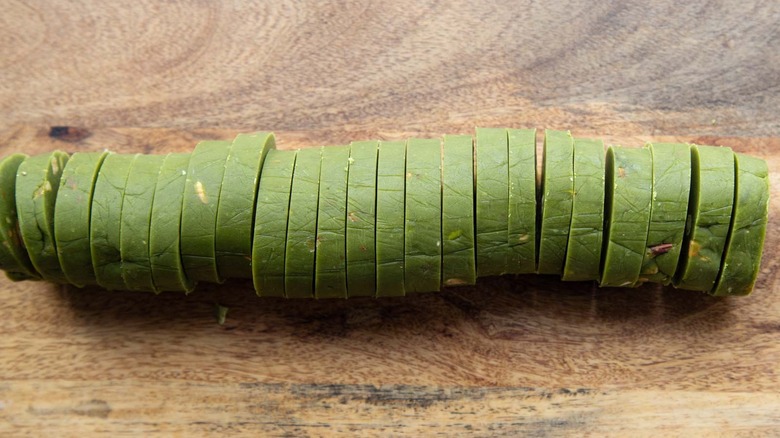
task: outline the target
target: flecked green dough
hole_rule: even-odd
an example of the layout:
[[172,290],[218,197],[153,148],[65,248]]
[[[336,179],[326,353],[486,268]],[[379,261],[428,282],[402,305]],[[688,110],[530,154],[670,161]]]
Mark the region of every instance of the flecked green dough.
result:
[[350,146],[350,151],[348,180],[346,245],[347,279],[349,296],[374,296],[376,289],[376,253],[375,249],[376,197],[378,142],[374,141],[367,142],[353,142]]
[[34,267],[43,279],[61,283],[68,282],[59,263],[54,232],[54,215],[55,203],[63,169],[69,157],[65,152],[55,151],[48,154],[29,157],[24,160],[17,169],[15,197],[17,206],[18,222],[23,243],[27,249],[31,261]]
[[220,193],[227,159],[231,143],[220,141],[203,141],[198,144],[192,154],[187,171],[180,230],[181,238],[180,242],[182,262],[187,276],[197,281],[220,283],[225,280],[219,275],[216,256],[216,228]]
[[22,242],[19,230],[15,192],[17,168],[26,159],[28,155],[16,153],[8,156],[0,162],[0,269],[5,270],[7,275],[15,281],[19,281],[27,279],[40,279],[32,264]]
[[58,254],[61,267],[69,282],[77,286],[92,285],[96,284],[95,273],[91,263],[90,246],[90,218],[93,195],[96,180],[104,159],[109,153],[105,152],[97,152],[75,153],[70,158],[63,171],[54,214],[54,228]]
[[255,209],[255,223],[252,253],[253,283],[258,296],[268,296],[285,297],[285,252],[289,209],[292,181],[297,151],[281,150],[270,150],[266,158],[258,187],[258,194]]
[[605,214],[607,218],[604,239],[600,285],[615,287],[632,287],[637,285],[644,257],[650,218],[652,195],[652,158],[649,148],[635,148],[609,147],[606,163],[606,203]]
[[652,153],[653,167],[653,196],[648,234],[640,281],[645,282],[653,282],[668,285],[674,276],[679,262],[685,229],[690,193],[691,159],[690,146],[685,144],[656,143],[648,145]]
[[508,242],[509,250],[507,266],[507,272],[513,274],[521,274],[534,273],[536,269],[536,218],[537,204],[536,181],[536,130],[532,129],[523,130],[508,129],[508,173],[509,180],[508,195]]
[[474,235],[473,148],[471,136],[445,136],[443,140],[442,157],[442,286],[469,285],[476,283],[476,268]]
[[313,298],[314,275],[317,229],[317,213],[319,198],[319,180],[322,157],[321,148],[306,148],[298,151],[292,181],[285,253],[285,295],[289,298]]
[[123,200],[126,184],[132,164],[138,155],[111,154],[105,158],[97,178],[95,185],[90,215],[90,251],[97,284],[106,289],[113,290],[123,290],[126,286],[121,274],[121,217]]
[[216,221],[215,251],[219,276],[223,278],[252,278],[252,267],[251,263],[254,209],[258,184],[263,164],[268,151],[275,148],[275,139],[271,133],[239,134],[232,143],[228,154],[219,195],[219,202]]
[[[535,129],[478,128],[475,135],[447,135],[440,139],[353,142],[348,146],[277,150],[271,133],[241,134],[232,141],[203,141],[191,152],[157,155],[81,152],[71,155],[57,151],[30,157],[17,153],[0,160],[0,267],[12,281],[44,279],[81,286],[97,285],[107,289],[189,293],[200,283],[252,278],[257,294],[264,297],[309,298],[390,297],[451,287],[472,287],[480,276],[535,273],[560,275],[564,281],[597,281],[601,286],[634,287],[652,282],[717,295],[748,295],[756,285],[767,226],[770,175],[765,161],[718,147],[656,142],[641,148],[611,147],[605,152],[601,141],[573,137],[568,131],[544,130],[544,156],[537,159]],[[509,279],[522,286],[523,277]]]
[[376,219],[376,233],[375,237],[377,286],[376,297],[391,296],[405,296],[404,278],[404,247],[405,243],[404,230],[405,213],[404,209],[406,162],[406,142],[380,142],[377,168]]
[[717,296],[746,295],[752,291],[759,271],[767,223],[769,200],[769,173],[766,161],[742,154],[735,154],[737,173],[735,202],[730,232],[722,267],[712,293]]
[[565,262],[562,279],[566,281],[583,281],[598,280],[602,247],[604,211],[605,168],[604,145],[600,140],[574,139],[574,191],[571,223]]
[[573,146],[574,140],[569,132],[547,130],[545,135],[540,197],[541,203],[538,211],[539,221],[539,241],[537,257],[537,274],[561,274],[564,266],[572,212],[574,187],[573,160]]
[[180,153],[171,153],[165,157],[157,178],[150,222],[149,240],[150,262],[153,279],[157,291],[172,291],[191,292],[195,286],[195,282],[185,274],[181,258],[180,242],[181,238],[180,231],[182,205],[190,158],[190,154]]
[[320,172],[320,176],[315,263],[315,298],[347,298],[346,253],[346,215],[349,160],[349,146],[331,146],[322,148],[322,160]]
[[439,140],[409,139],[407,146],[405,214],[405,226],[404,230],[405,244],[404,268],[405,274],[405,292],[429,292],[439,290],[441,282],[441,185],[440,181],[441,147]]
[[476,216],[476,249],[477,275],[482,276],[502,275],[508,272],[509,252],[508,232],[509,202],[508,137],[505,129],[491,128],[477,128],[474,151],[476,172],[474,176],[475,184],[474,197]]
[[157,288],[154,283],[150,260],[150,227],[156,183],[160,169],[165,157],[161,155],[141,155],[136,159],[131,167],[125,189],[125,195],[123,199],[120,235],[121,271],[127,289],[156,292]]
[[681,265],[674,279],[675,287],[706,292],[711,290],[715,285],[721,266],[722,255],[725,248],[731,222],[735,187],[735,173],[734,154],[730,148],[693,145],[691,149],[693,164],[692,168],[693,182],[691,186],[691,201],[689,205],[690,228],[685,237]]

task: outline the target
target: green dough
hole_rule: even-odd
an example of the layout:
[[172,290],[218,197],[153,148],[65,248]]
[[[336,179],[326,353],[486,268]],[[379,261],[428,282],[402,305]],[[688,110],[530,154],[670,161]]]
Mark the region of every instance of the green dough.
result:
[[110,153],[105,152],[96,152],[74,153],[68,161],[63,171],[57,196],[54,217],[54,231],[59,259],[62,270],[69,282],[80,287],[97,284],[93,268],[90,249],[90,222],[91,208],[95,184],[104,159]]
[[606,191],[605,214],[607,218],[602,255],[603,265],[600,286],[624,287],[637,285],[644,257],[650,219],[652,198],[652,156],[649,148],[632,148],[610,147],[607,154],[606,167]]
[[545,135],[541,183],[541,201],[539,221],[538,248],[538,259],[537,274],[561,274],[564,266],[573,206],[574,180],[573,167],[573,138],[569,132],[562,131],[546,130]]
[[149,239],[150,264],[154,283],[157,291],[169,291],[190,292],[195,286],[193,281],[186,276],[181,260],[180,241],[180,230],[183,198],[191,154],[187,153],[172,153],[165,157],[156,180],[155,191],[150,222]]
[[474,150],[472,136],[454,136],[448,135],[443,138],[442,163],[442,284],[446,286],[453,285],[473,285],[476,281],[476,261],[474,235],[474,196],[473,177],[474,171],[473,160]]
[[272,133],[254,133],[252,134],[239,134],[234,140],[229,151],[219,198],[216,227],[216,252],[218,271],[221,278],[252,278],[251,253],[253,226],[253,216],[256,198],[256,193],[263,162],[268,151],[275,148],[275,140]]
[[108,154],[105,158],[98,174],[93,193],[92,204],[90,216],[90,251],[97,284],[108,290],[124,290],[126,286],[122,277],[120,248],[121,244],[121,217],[124,191],[132,164],[139,155]]
[[68,160],[68,154],[60,151],[54,151],[50,153],[26,158],[18,167],[16,177],[15,197],[18,216],[18,224],[23,242],[33,266],[43,279],[60,283],[67,283],[67,279],[62,271],[59,261],[54,234],[54,216],[55,202],[60,182],[62,171]]
[[766,161],[741,154],[735,154],[735,162],[737,171],[735,204],[731,228],[722,267],[717,281],[711,293],[716,296],[747,295],[752,291],[759,271],[767,223],[769,199],[769,173]]
[[441,140],[417,139],[409,139],[407,145],[406,165],[405,236],[405,293],[439,291],[441,282],[441,219]]
[[508,242],[509,246],[508,263],[508,273],[519,274],[534,273],[536,269],[536,208],[537,203],[536,182],[536,129],[518,130],[508,128],[509,188],[508,206],[509,210],[508,225]]
[[156,292],[150,261],[150,247],[149,242],[151,218],[156,185],[160,169],[165,157],[161,155],[140,155],[132,164],[125,189],[122,206],[120,234],[120,247],[122,276],[128,290],[136,290]]
[[574,139],[574,194],[572,208],[572,215],[565,263],[562,279],[566,281],[581,281],[598,280],[601,256],[603,232],[605,175],[605,156],[604,145],[602,140]]
[[657,143],[649,145],[653,159],[653,198],[649,228],[640,281],[648,281],[668,285],[675,275],[681,251],[687,215],[690,191],[691,165],[691,153],[689,145],[672,143]]
[[224,281],[218,274],[215,243],[216,235],[216,225],[219,196],[225,169],[230,143],[222,141],[201,141],[193,151],[189,164],[182,208],[181,229],[181,253],[183,265],[187,276],[196,281],[205,281],[219,284]]
[[363,296],[374,297],[376,286],[375,225],[375,215],[378,141],[366,141],[364,142],[353,142],[350,147],[350,152],[348,178],[346,236],[347,248],[347,275],[348,293],[350,297]]
[[297,298],[328,298],[404,296],[408,293],[436,291],[447,286],[475,284],[478,276],[527,273],[560,274],[565,281],[597,281],[601,287],[634,287],[650,282],[722,296],[748,295],[756,285],[768,223],[770,173],[766,161],[733,152],[730,148],[669,143],[648,144],[641,148],[604,147],[600,140],[574,139],[568,131],[545,130],[541,174],[537,176],[536,131],[532,129],[477,128],[475,137],[458,135],[394,142],[371,141],[302,150],[276,150],[273,133],[240,134],[231,142],[203,141],[190,153],[158,155],[81,152],[71,155],[58,151],[35,156],[14,153],[0,161],[0,267],[11,281],[43,279],[82,287],[95,284],[110,290],[170,291],[191,292],[199,280],[220,283],[229,278],[252,278],[258,296]]
[[266,296],[285,297],[285,252],[288,218],[292,181],[297,152],[293,150],[270,150],[266,157],[258,187],[255,216],[254,238],[252,248],[252,262],[254,286],[258,296]]
[[508,219],[509,215],[508,204],[509,191],[508,186],[509,179],[508,164],[508,138],[506,129],[492,128],[477,128],[474,152],[475,160],[476,204],[476,257],[477,275],[482,276],[502,275],[508,272],[509,249],[508,238]]
[[735,189],[735,170],[734,153],[730,148],[692,145],[692,165],[691,200],[689,210],[690,232],[685,236],[681,264],[674,278],[674,286],[683,289],[710,292],[713,288],[719,272],[731,221]]
[[292,183],[285,254],[285,293],[288,298],[313,298],[315,254],[317,231],[317,216],[319,196],[319,180],[322,152],[321,148],[307,148],[298,151],[295,166]]
[[406,142],[380,142],[377,172],[376,215],[377,219],[376,226],[377,297],[390,296],[404,296],[404,208],[405,188]]
[[347,194],[349,155],[349,146],[331,146],[322,148],[322,160],[320,177],[317,231],[315,282],[315,298],[347,298],[346,257],[346,222],[345,213],[347,202]]
[[40,279],[30,260],[21,240],[18,222],[15,196],[16,178],[18,167],[28,156],[24,154],[16,153],[5,157],[0,163],[0,268],[6,271],[7,276],[17,281],[29,279]]

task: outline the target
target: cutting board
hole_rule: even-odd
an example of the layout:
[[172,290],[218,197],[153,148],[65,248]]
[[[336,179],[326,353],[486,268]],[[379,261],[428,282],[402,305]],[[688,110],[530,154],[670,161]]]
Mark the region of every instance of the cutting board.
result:
[[[288,1],[226,6],[217,2],[133,2],[120,8],[91,0],[70,8],[59,2],[9,3],[0,16],[0,156],[17,150],[32,154],[53,150],[161,153],[191,150],[199,139],[231,139],[238,131],[275,130],[281,148],[309,147],[375,138],[388,140],[473,132],[473,126],[571,129],[575,136],[604,138],[607,143],[638,147],[649,141],[680,141],[727,146],[768,160],[772,189],[769,230],[760,276],[752,297],[726,299],[651,285],[633,289],[600,289],[589,283],[564,283],[552,277],[528,275],[479,279],[478,285],[401,298],[293,301],[255,298],[251,282],[231,281],[219,286],[203,285],[190,295],[111,292],[0,279],[0,435],[56,436],[239,433],[273,436],[372,435],[698,435],[775,432],[780,429],[780,236],[780,108],[777,39],[780,11],[774,2],[761,3],[750,9],[736,1],[694,6],[671,1],[603,3],[570,0],[555,2],[451,2],[415,1],[339,6]],[[218,305],[229,309],[223,325],[214,317]]]

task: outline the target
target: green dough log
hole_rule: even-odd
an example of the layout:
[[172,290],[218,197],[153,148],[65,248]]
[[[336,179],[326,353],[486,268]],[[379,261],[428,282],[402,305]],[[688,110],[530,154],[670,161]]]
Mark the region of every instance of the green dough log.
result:
[[93,194],[96,181],[104,159],[110,153],[105,152],[96,152],[75,153],[69,159],[63,171],[57,196],[54,215],[54,232],[60,264],[64,274],[69,282],[80,287],[97,284],[93,268],[90,249],[90,219]]
[[317,147],[298,150],[294,171],[291,192],[289,216],[287,229],[285,261],[285,293],[288,298],[313,298],[314,273],[317,229],[317,216],[319,197],[319,183],[322,149]]
[[404,204],[405,196],[406,142],[380,142],[377,172],[376,217],[376,227],[377,297],[405,295],[404,254],[404,227],[405,215]]
[[320,175],[317,233],[315,283],[315,298],[347,298],[346,257],[346,217],[349,153],[349,146],[331,146],[322,148],[322,161]]
[[154,283],[157,291],[169,291],[190,292],[195,286],[194,282],[186,276],[181,260],[180,243],[180,230],[183,198],[191,154],[187,153],[173,153],[165,156],[156,181],[150,224],[149,239],[150,264]]
[[573,138],[569,132],[563,131],[546,130],[545,134],[541,184],[541,205],[539,211],[538,259],[537,274],[561,274],[564,265],[572,212],[574,187],[573,160]]
[[508,273],[519,274],[534,273],[536,269],[536,207],[537,203],[536,182],[536,129],[521,130],[508,129],[509,192],[508,197],[508,240],[509,248],[507,268]]
[[693,145],[691,149],[692,153],[692,165],[691,200],[689,207],[690,233],[685,236],[680,267],[674,278],[675,288],[710,292],[714,286],[719,272],[731,221],[735,189],[735,171],[734,154],[731,148]]
[[562,279],[566,281],[581,281],[598,280],[601,256],[603,232],[605,175],[605,154],[603,141],[598,140],[574,139],[574,194],[572,208],[572,215],[564,269]]
[[739,153],[734,155],[737,172],[735,203],[731,228],[721,271],[712,292],[714,296],[748,295],[752,291],[759,271],[767,224],[769,200],[769,173],[766,161]]
[[448,136],[443,138],[442,165],[442,285],[473,285],[476,281],[476,267],[474,233],[473,157],[474,153],[472,136]]
[[126,286],[121,274],[121,208],[125,187],[132,164],[139,155],[108,154],[104,160],[99,172],[95,185],[90,216],[90,251],[97,284],[106,289],[113,290],[123,290]]
[[16,177],[15,197],[17,206],[18,223],[22,239],[33,266],[43,279],[60,283],[67,283],[67,279],[62,271],[57,254],[56,243],[54,235],[54,215],[55,203],[60,182],[62,171],[68,160],[68,154],[60,151],[55,151],[50,153],[26,158],[18,167]]
[[219,276],[216,259],[216,224],[220,191],[223,179],[227,157],[231,143],[223,141],[200,141],[193,152],[189,164],[182,208],[181,229],[181,253],[183,265],[187,276],[196,281],[205,281],[219,284],[224,280]]
[[161,155],[141,155],[133,162],[128,178],[122,203],[120,238],[120,247],[122,276],[128,290],[135,290],[156,292],[151,266],[149,241],[151,217],[156,185],[160,169],[165,157]]
[[492,128],[477,128],[474,152],[475,161],[476,249],[476,263],[478,276],[504,275],[508,270],[509,251],[508,236],[508,219],[509,215],[508,204],[509,191],[508,186],[509,179],[508,164],[508,139],[506,129]]
[[656,143],[650,145],[653,161],[653,197],[650,222],[640,281],[648,281],[668,285],[674,276],[678,265],[684,235],[690,194],[691,154],[689,145],[672,143]]
[[350,152],[348,178],[346,234],[347,254],[347,289],[350,297],[363,296],[374,297],[376,288],[375,221],[376,188],[378,141],[363,141],[350,144]]
[[407,144],[406,169],[405,218],[405,252],[404,265],[406,293],[439,291],[441,282],[441,219],[441,140],[419,139],[409,139]]
[[603,262],[600,286],[632,287],[637,285],[644,257],[650,219],[652,198],[652,156],[649,148],[632,148],[610,147],[607,153],[606,172],[605,214],[607,218],[602,257]]
[[220,192],[216,226],[215,250],[220,278],[252,278],[251,253],[254,211],[258,184],[263,162],[269,150],[275,148],[274,134],[262,133],[240,134],[234,139],[229,151]]
[[21,240],[19,229],[15,196],[16,178],[18,167],[28,156],[24,154],[16,153],[4,158],[0,163],[0,269],[6,270],[6,275],[15,281],[40,278],[29,258]]
[[0,160],[0,267],[12,281],[45,279],[81,287],[95,284],[110,290],[174,291],[190,293],[200,281],[220,283],[229,278],[252,278],[257,295],[292,298],[328,298],[405,296],[409,293],[436,291],[448,286],[476,284],[478,276],[531,273],[558,274],[566,281],[596,281],[603,287],[634,287],[650,282],[722,296],[748,295],[756,284],[767,226],[770,175],[765,161],[735,153],[729,148],[671,143],[648,144],[643,148],[604,147],[600,140],[574,139],[568,131],[545,130],[540,176],[537,172],[535,129],[476,128],[476,136],[446,135],[441,139],[414,139],[392,142],[370,141],[302,150],[277,150],[271,133],[240,134],[231,142],[201,141],[192,153],[157,155],[81,152],[71,155],[58,151],[31,157],[17,153]]
[[259,184],[256,204],[254,238],[252,246],[252,262],[254,287],[258,296],[285,297],[285,252],[292,181],[297,152],[293,150],[271,150],[267,154]]

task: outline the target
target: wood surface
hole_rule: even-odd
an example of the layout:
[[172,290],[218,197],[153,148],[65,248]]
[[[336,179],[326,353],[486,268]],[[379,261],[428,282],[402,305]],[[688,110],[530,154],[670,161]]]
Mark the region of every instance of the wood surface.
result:
[[[722,299],[650,285],[637,289],[605,289],[535,275],[480,279],[477,286],[397,299],[333,301],[290,301],[254,298],[251,281],[201,287],[189,297],[70,288],[41,283],[0,281],[0,436],[185,435],[241,432],[271,436],[386,435],[680,436],[773,435],[780,429],[780,235],[780,3],[773,1],[534,1],[234,2],[190,1],[167,2],[5,1],[0,9],[0,153],[96,150],[157,153],[190,150],[200,139],[227,139],[242,131],[274,130],[282,147],[304,147],[374,138],[388,139],[472,132],[474,125],[571,129],[575,136],[600,136],[609,143],[639,146],[649,140],[674,140],[725,145],[769,160],[772,189],[769,233],[759,281],[752,297]],[[215,322],[215,302],[230,308],[223,326]]]

